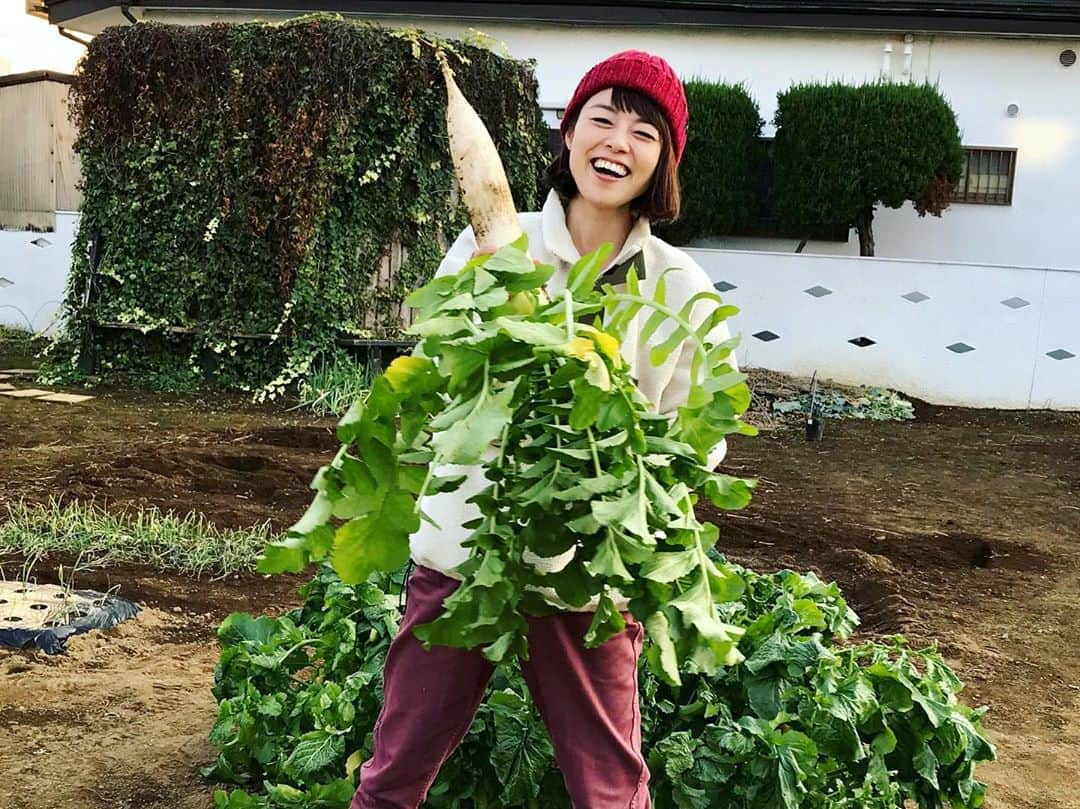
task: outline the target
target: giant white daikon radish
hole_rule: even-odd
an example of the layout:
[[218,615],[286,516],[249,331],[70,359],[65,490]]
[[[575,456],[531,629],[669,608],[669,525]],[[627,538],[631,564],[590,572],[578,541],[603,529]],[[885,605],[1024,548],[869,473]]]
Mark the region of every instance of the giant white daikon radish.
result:
[[522,233],[504,169],[489,132],[476,112],[461,92],[445,56],[439,54],[448,97],[446,116],[450,147],[455,172],[473,227],[478,247],[481,251],[493,251],[516,240]]

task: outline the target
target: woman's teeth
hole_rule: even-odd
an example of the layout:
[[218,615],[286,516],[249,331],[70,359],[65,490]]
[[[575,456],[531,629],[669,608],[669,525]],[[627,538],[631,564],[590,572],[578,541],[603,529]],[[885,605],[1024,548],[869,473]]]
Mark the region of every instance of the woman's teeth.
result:
[[622,178],[628,175],[629,171],[626,167],[614,162],[601,159],[595,159],[592,164],[594,168],[601,172]]

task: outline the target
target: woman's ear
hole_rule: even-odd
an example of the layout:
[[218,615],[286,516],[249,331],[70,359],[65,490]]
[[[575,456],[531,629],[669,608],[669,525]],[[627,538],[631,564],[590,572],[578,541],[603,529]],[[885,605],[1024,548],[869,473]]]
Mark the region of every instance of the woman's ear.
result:
[[574,127],[570,127],[563,137],[564,146],[567,151],[571,151],[574,131]]

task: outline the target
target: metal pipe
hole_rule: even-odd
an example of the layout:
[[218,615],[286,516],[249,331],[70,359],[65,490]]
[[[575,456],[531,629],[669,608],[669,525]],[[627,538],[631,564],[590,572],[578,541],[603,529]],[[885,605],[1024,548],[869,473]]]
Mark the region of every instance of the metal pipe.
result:
[[67,30],[62,26],[58,26],[58,30],[60,35],[73,41],[76,42],[85,47],[89,46],[89,40],[83,40]]
[[123,15],[132,25],[136,25],[138,21],[131,13],[129,9],[131,4],[125,3],[126,4],[121,4],[120,8]]

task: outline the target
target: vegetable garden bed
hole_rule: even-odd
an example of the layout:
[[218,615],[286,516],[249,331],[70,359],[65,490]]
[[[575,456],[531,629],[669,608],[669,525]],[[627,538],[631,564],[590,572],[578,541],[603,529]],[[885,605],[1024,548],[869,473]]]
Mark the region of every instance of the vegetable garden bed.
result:
[[[1080,482],[1073,459],[1080,453],[1080,415],[937,409],[917,403],[915,422],[835,421],[821,443],[807,443],[798,425],[779,425],[752,441],[734,440],[724,471],[761,479],[754,504],[743,513],[718,515],[703,507],[698,518],[722,520],[728,558],[761,572],[783,568],[810,570],[837,582],[864,622],[854,639],[903,632],[916,647],[937,639],[944,657],[966,683],[965,702],[990,707],[985,724],[998,749],[999,761],[978,771],[990,785],[990,809],[1079,806],[1071,784],[1080,755],[1080,680],[1070,639],[1080,634]],[[120,594],[146,605],[139,617],[110,631],[72,638],[66,659],[0,651],[0,805],[11,809],[149,807],[210,808],[212,789],[196,772],[215,757],[207,736],[217,712],[210,688],[218,655],[215,627],[232,611],[276,613],[296,605],[300,578],[252,576],[210,581],[123,563],[81,574],[78,586],[102,590],[121,584]],[[310,476],[336,446],[330,422],[237,404],[113,394],[79,410],[46,410],[35,402],[0,401],[0,474],[0,505],[20,499],[44,503],[52,496],[96,502],[106,509],[197,509],[220,527],[238,528],[269,520],[279,530],[292,522],[310,500]],[[55,582],[58,563],[70,567],[74,558],[57,554],[36,563],[38,580]],[[23,560],[17,555],[0,556],[6,576],[17,575]]]

